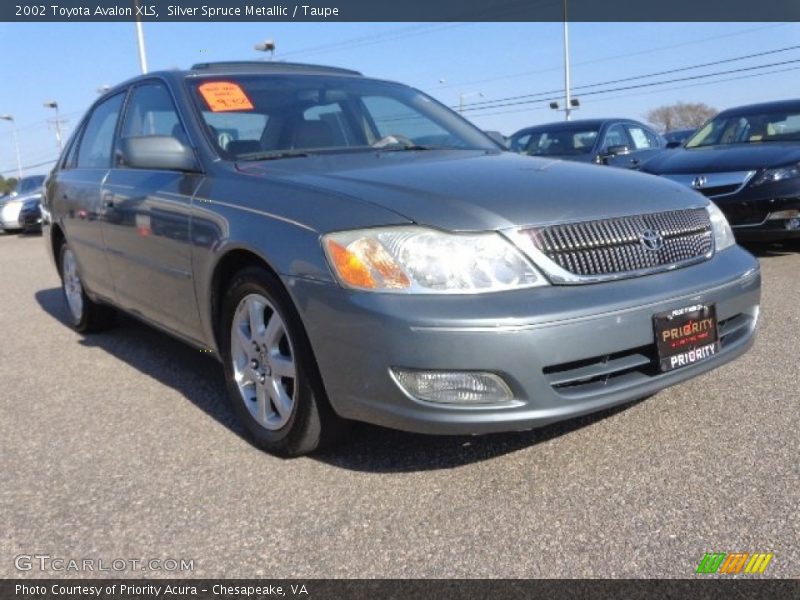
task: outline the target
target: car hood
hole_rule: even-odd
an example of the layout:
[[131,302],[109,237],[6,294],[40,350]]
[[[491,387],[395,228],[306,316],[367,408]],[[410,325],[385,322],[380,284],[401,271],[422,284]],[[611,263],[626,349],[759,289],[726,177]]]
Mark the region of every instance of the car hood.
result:
[[800,161],[800,144],[769,142],[758,144],[740,144],[688,149],[682,148],[659,154],[644,164],[641,170],[655,174],[691,174],[734,171],[745,171],[777,167]]
[[6,197],[7,198],[0,199],[0,205],[8,203],[17,202],[23,203],[27,201],[34,200],[40,200],[43,194],[39,191],[35,191],[24,194]]
[[547,160],[521,156],[509,152],[489,153],[482,151],[409,151],[395,152],[323,155],[274,161],[238,163],[240,171],[274,180],[283,180],[319,191],[323,190],[380,206],[416,223],[444,229],[469,231],[502,229],[516,226],[597,219],[702,206],[708,203],[703,196],[681,185],[645,174],[572,162]]

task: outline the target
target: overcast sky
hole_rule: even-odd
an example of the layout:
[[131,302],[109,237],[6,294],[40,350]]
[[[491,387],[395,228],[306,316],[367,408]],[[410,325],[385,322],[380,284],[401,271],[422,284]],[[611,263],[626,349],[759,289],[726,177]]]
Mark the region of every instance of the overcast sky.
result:
[[[547,106],[560,95],[546,92],[563,89],[563,27],[561,23],[310,23],[145,23],[144,28],[150,70],[183,68],[200,61],[263,59],[263,55],[252,50],[254,44],[270,37],[278,44],[274,59],[327,64],[357,69],[368,75],[408,83],[456,107],[462,94],[466,108],[483,107],[463,113],[480,127],[510,134],[525,126],[564,118]],[[741,104],[800,96],[797,84],[800,67],[800,24],[794,23],[574,23],[570,25],[572,84],[582,105],[575,118],[622,116],[640,119],[649,108],[678,101],[701,101],[720,109]],[[48,100],[58,101],[68,134],[103,84],[115,84],[139,73],[134,23],[77,23],[17,24],[1,23],[0,28],[0,114],[13,114],[18,125],[23,166],[53,160],[57,153],[54,131],[46,120],[55,114],[41,105]],[[7,177],[16,174],[10,123],[0,120],[0,173]],[[610,89],[710,74],[720,75],[659,85],[614,91]],[[49,164],[27,170],[27,174],[46,172]],[[631,78],[636,79],[584,88],[580,86]],[[694,69],[685,68],[713,62],[720,64]],[[650,77],[638,77],[671,70],[676,72]],[[501,99],[545,93],[531,98]],[[755,58],[728,60],[759,53]]]

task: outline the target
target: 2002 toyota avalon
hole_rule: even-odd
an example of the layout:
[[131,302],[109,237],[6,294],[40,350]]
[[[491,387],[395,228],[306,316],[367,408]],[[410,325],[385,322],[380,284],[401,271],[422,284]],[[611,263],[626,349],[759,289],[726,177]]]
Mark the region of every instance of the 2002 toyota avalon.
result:
[[648,175],[506,153],[486,135],[431,98],[414,89],[341,69],[281,63],[219,63],[143,76],[113,88],[92,106],[48,179],[44,203],[45,239],[58,265],[69,315],[80,333],[107,326],[115,308],[126,311],[220,358],[233,404],[258,446],[283,455],[307,454],[335,437],[349,418],[411,431],[445,434],[523,430],[637,399],[712,369],[744,353],[752,341],[759,310],[760,272],[755,258],[736,245],[723,214],[703,196],[682,185]]

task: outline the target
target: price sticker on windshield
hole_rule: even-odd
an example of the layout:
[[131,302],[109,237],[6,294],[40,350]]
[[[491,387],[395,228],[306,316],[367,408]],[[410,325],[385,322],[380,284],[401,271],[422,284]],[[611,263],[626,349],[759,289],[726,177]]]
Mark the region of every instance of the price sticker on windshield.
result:
[[206,102],[209,108],[213,112],[242,111],[253,110],[254,106],[248,97],[239,85],[231,82],[218,81],[205,83],[199,86],[198,90]]

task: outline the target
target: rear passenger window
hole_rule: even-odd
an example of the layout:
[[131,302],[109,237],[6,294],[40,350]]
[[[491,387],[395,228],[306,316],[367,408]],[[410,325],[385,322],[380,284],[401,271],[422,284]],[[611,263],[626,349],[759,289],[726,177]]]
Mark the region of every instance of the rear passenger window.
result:
[[624,130],[622,125],[616,124],[610,127],[606,135],[605,147],[620,146],[628,146],[630,143]]
[[629,125],[628,128],[628,132],[632,140],[636,150],[654,148],[658,148],[658,141],[648,131],[641,127]]
[[81,129],[75,131],[67,145],[67,150],[61,161],[61,168],[64,169],[74,168],[76,166],[79,143],[81,136]]
[[84,130],[78,151],[77,167],[82,168],[106,168],[110,167],[114,135],[123,100],[125,94],[118,94],[106,100],[95,108]]
[[133,90],[129,101],[122,132],[122,137],[154,136],[154,135],[175,137],[185,144],[188,142],[171,97],[165,85],[161,83],[154,82],[136,86]]
[[524,152],[527,148],[531,140],[531,134],[526,134],[518,138],[514,139],[513,138],[510,144],[510,149],[515,152]]

